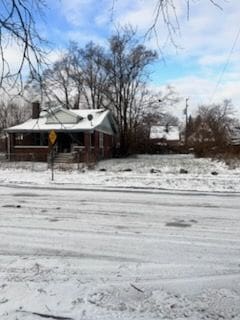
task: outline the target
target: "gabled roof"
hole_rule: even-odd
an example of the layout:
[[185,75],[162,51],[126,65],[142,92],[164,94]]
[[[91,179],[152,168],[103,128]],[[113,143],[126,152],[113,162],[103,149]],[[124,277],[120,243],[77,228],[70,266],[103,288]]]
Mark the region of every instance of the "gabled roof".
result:
[[78,123],[79,121],[83,119],[83,117],[76,114],[76,113],[69,110],[68,109],[58,108],[59,109],[55,109],[54,112],[50,109],[50,111],[46,113],[47,121],[46,119],[46,124],[57,124],[60,122],[65,124],[69,123],[70,124]]
[[178,126],[152,126],[151,128],[150,135],[150,139],[164,139],[168,141],[175,141],[180,140],[180,134]]
[[25,132],[49,132],[50,130],[54,130],[59,132],[68,131],[73,131],[77,132],[98,130],[109,134],[115,134],[117,131],[117,127],[115,122],[110,111],[103,109],[74,109],[68,110],[60,107],[56,108],[47,110],[43,110],[40,114],[39,118],[35,119],[30,119],[23,123],[6,129],[6,131],[10,133]]

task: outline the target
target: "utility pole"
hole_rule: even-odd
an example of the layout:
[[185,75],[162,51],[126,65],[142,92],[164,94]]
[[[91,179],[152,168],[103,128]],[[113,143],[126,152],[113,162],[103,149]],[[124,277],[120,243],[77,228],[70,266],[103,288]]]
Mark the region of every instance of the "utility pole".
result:
[[185,147],[187,147],[188,141],[188,109],[189,105],[188,104],[189,98],[190,97],[186,98],[185,103]]

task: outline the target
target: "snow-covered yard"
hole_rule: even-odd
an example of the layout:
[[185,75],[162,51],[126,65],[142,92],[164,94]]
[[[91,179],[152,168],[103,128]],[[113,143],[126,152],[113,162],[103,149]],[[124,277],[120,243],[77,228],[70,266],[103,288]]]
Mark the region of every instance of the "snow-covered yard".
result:
[[[240,319],[240,204],[239,169],[229,169],[224,164],[204,159],[197,159],[187,156],[140,156],[132,159],[102,161],[94,170],[76,171],[55,170],[55,181],[51,182],[51,172],[41,164],[34,164],[29,170],[1,165],[0,178],[0,320],[39,320],[43,319],[74,320],[141,320],[163,319],[168,320],[199,320]],[[182,168],[189,173],[179,173]],[[205,192],[186,191],[191,189]]]
[[38,163],[18,163],[0,162],[0,184],[23,184],[60,186],[59,185],[84,187],[89,186],[102,187],[118,187],[149,188],[179,190],[211,191],[230,192],[240,192],[240,167],[233,168],[226,166],[223,162],[206,159],[197,159],[190,155],[167,155],[163,156],[153,155],[140,155],[132,158],[107,160],[99,162],[93,171],[83,168],[70,170],[66,165],[59,166],[61,170],[55,170],[54,181],[51,181],[51,173],[46,164]]

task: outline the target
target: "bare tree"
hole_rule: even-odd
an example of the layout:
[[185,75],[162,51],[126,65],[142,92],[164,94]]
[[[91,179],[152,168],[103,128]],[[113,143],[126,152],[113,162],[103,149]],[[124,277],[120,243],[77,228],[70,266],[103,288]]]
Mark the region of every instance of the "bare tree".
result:
[[0,131],[6,128],[11,126],[16,125],[28,119],[30,115],[31,111],[31,108],[26,104],[22,105],[17,102],[13,101],[0,101]]
[[105,62],[105,68],[108,75],[108,86],[105,91],[106,97],[116,117],[119,129],[121,152],[123,154],[128,152],[130,147],[133,124],[133,121],[136,117],[137,100],[141,98],[142,88],[148,75],[145,68],[157,58],[156,52],[149,50],[143,45],[136,40],[135,33],[132,29],[124,29],[123,32],[119,32],[115,35],[111,37],[109,41],[110,45],[110,49]]
[[170,111],[171,109],[175,107],[177,103],[181,100],[180,96],[172,85],[167,85],[165,89],[154,94],[148,92],[145,99],[142,117],[142,120],[148,129],[148,137],[149,135],[151,126],[156,125],[178,125],[178,118],[173,116]]
[[84,83],[83,93],[84,95],[85,101],[88,107],[93,109],[97,109],[108,106],[105,97],[105,89],[107,85],[107,78],[108,76],[104,67],[105,55],[105,51],[101,46],[97,45],[90,41],[83,49],[79,49],[78,51],[81,57],[78,61],[79,61],[79,65],[83,75]]
[[[30,73],[36,77],[39,73],[39,69],[44,60],[45,53],[42,48],[43,41],[37,29],[36,24],[37,17],[43,13],[45,5],[45,0],[0,0],[0,88],[3,88],[3,81],[10,85],[16,84],[19,79],[22,84],[22,72],[25,67],[27,67]],[[179,29],[179,24],[176,9],[176,4],[178,0],[156,0],[156,4],[155,13],[152,20],[152,24],[147,32],[148,36],[152,33],[157,34],[158,23],[161,19],[167,27],[169,37],[174,44],[175,42],[175,35]],[[12,69],[8,59],[7,49],[14,43],[19,52],[19,64],[16,70]],[[183,0],[186,5],[188,17],[193,0]],[[213,5],[221,9],[222,9],[220,0],[207,0]],[[114,9],[114,4],[117,0],[113,0],[113,7],[112,12]]]
[[56,62],[52,67],[45,71],[43,77],[44,89],[47,91],[49,96],[54,98],[57,102],[67,108],[71,105],[70,97],[77,88],[82,92],[81,106],[96,109],[101,108],[110,109],[115,115],[119,128],[121,153],[127,153],[133,139],[133,133],[135,132],[142,115],[146,93],[145,82],[148,75],[145,68],[157,58],[157,54],[151,50],[147,50],[137,39],[135,31],[130,28],[126,28],[113,35],[109,40],[109,48],[104,48],[91,42],[87,44],[84,48],[79,48],[77,44],[72,43],[69,50],[63,59]]
[[[41,14],[45,5],[45,0],[1,0],[0,3],[0,86],[1,90],[5,86],[12,86],[18,83],[22,84],[22,73],[24,68],[27,67],[30,73],[36,77],[40,74],[40,67],[44,60],[45,53],[42,49],[43,41],[36,27],[36,23],[37,15]],[[19,63],[16,70],[12,68],[9,62],[7,49],[11,48],[12,44],[18,52]]]
[[230,100],[225,100],[220,104],[206,105],[200,106],[197,115],[193,120],[191,117],[191,129],[188,140],[192,146],[194,146],[198,154],[201,155],[207,154],[209,151],[220,152],[225,149],[228,144],[230,140],[231,132],[232,127],[234,126],[235,120],[233,116],[233,111],[232,106]]
[[53,64],[53,66],[45,70],[44,71],[42,77],[42,84],[43,90],[46,96],[50,98],[51,100],[55,100],[61,105],[68,109],[70,108],[70,102],[71,92],[73,89],[71,85],[71,79],[70,75],[71,63],[69,57],[65,57]]
[[75,108],[79,108],[81,95],[83,90],[83,82],[82,71],[78,67],[77,63],[76,54],[72,50],[69,51],[61,58],[57,61],[48,69],[44,70],[41,81],[43,91],[45,95],[48,99],[56,102],[60,105],[67,109]]
[[[178,47],[176,39],[180,34],[181,27],[178,14],[177,5],[182,4],[186,7],[186,13],[187,19],[189,19],[192,5],[198,1],[194,0],[156,0],[155,2],[154,13],[152,17],[151,24],[147,30],[145,35],[147,39],[148,38],[155,37],[157,43],[162,55],[164,56],[162,51],[163,47],[163,44],[159,45],[159,34],[163,32],[161,25],[166,27],[165,37],[166,35],[166,42],[170,42],[174,47]],[[222,0],[207,0],[210,4],[223,11]],[[112,10],[111,8],[112,16],[112,20],[116,6],[116,3],[120,0],[112,0]]]
[[134,136],[135,138],[135,147],[138,152],[144,152],[151,151],[150,135],[151,127],[156,125],[161,126],[166,126],[166,129],[171,126],[175,126],[179,125],[179,119],[171,114],[170,110],[181,100],[179,96],[174,87],[169,85],[163,91],[153,94],[147,90],[141,105],[140,112],[140,116],[137,120],[136,132]]
[[166,126],[166,128],[170,127],[171,126],[177,126],[179,125],[179,121],[178,117],[175,116],[168,112],[167,112],[163,114],[160,120],[160,124],[164,126]]
[[82,60],[81,54],[78,47],[76,43],[72,42],[71,42],[68,49],[67,54],[69,57],[71,64],[70,75],[71,82],[74,88],[73,108],[77,109],[81,107],[81,99],[84,94],[84,74],[82,69],[80,63]]
[[79,107],[94,109],[106,107],[105,91],[107,75],[104,66],[105,56],[103,48],[91,42],[87,44],[84,48],[79,47],[77,43],[72,42],[63,56],[50,67],[43,72],[42,79],[42,90],[49,99],[66,108],[81,108]]
[[[158,21],[162,21],[167,28],[168,34],[168,38],[170,39],[171,43],[175,45],[175,36],[180,30],[180,25],[176,7],[177,3],[180,0],[157,0],[156,2],[156,6],[154,11],[155,13],[153,17],[151,26],[150,27],[147,32],[147,35],[151,35],[151,33],[158,34]],[[194,1],[192,0],[183,0],[185,1],[181,1],[186,7],[187,18],[189,19],[191,6]],[[208,0],[210,4],[211,4],[222,10],[222,6],[220,4],[220,0]]]

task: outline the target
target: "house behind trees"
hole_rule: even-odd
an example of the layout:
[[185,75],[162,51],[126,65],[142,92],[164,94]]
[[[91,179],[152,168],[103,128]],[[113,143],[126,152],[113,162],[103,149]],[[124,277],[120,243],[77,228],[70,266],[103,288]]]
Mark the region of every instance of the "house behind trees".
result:
[[150,132],[150,143],[152,147],[152,152],[162,153],[177,150],[180,145],[180,134],[179,127],[177,126],[165,125],[164,126],[158,125],[160,126],[155,125],[157,126],[152,126]]

